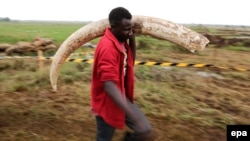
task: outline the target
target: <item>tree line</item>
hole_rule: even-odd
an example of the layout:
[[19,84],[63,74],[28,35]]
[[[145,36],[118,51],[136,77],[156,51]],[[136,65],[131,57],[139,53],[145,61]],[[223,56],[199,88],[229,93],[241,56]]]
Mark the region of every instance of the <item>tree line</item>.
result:
[[0,21],[10,21],[12,20],[8,17],[0,17]]

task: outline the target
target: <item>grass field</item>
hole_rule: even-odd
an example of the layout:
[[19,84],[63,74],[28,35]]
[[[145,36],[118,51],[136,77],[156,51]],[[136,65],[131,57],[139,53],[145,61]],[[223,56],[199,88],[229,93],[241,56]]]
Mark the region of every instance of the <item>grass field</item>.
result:
[[10,22],[6,22],[0,21],[0,26],[5,28],[0,28],[0,43],[12,43],[14,44],[19,41],[30,41],[34,39],[36,37],[49,38],[53,38],[55,44],[59,45],[72,33],[76,30],[85,25],[87,23],[82,22],[82,23],[78,22],[80,23],[62,22],[64,23],[58,22],[27,22],[16,21]]
[[[142,66],[135,66],[136,78],[135,98],[137,103],[152,123],[158,135],[157,140],[162,141],[221,141],[226,140],[226,125],[231,124],[250,124],[250,99],[249,95],[250,87],[250,71],[243,71],[225,70],[209,68]],[[95,126],[95,120],[89,109],[91,73],[92,64],[67,62],[63,66],[60,72],[58,83],[58,92],[53,92],[49,80],[50,61],[44,61],[44,67],[39,69],[37,59],[0,59],[0,141],[94,141],[96,131]],[[215,64],[215,66],[226,67],[234,67],[250,69],[250,57],[249,46],[243,46],[243,44],[221,47],[216,47],[212,44],[204,50],[193,54],[182,48],[169,42],[159,40],[148,37],[138,36],[137,41],[138,48],[137,55],[137,60],[144,61],[160,61]],[[58,46],[72,33],[77,29],[81,27],[85,23],[18,23],[0,22],[0,30],[0,43],[15,43],[20,40],[25,41],[30,41],[37,36],[54,39]],[[222,33],[224,36],[227,32],[223,26],[223,33],[221,27],[201,27],[191,27],[198,32],[206,32],[216,34]],[[114,141],[120,140],[125,130],[118,130],[115,134]],[[237,35],[233,34],[230,27],[230,34],[239,37],[239,29],[233,29]],[[93,49],[81,48],[77,52],[90,51]],[[84,58],[87,56],[74,56],[74,58]]]

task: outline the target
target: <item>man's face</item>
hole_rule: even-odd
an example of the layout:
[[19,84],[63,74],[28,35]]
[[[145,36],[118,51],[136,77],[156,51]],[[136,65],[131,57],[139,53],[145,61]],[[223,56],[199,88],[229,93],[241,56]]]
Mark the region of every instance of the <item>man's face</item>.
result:
[[118,40],[122,42],[126,41],[129,38],[133,36],[133,32],[132,29],[133,25],[132,20],[128,19],[123,19],[118,25],[113,28],[114,29],[114,33]]

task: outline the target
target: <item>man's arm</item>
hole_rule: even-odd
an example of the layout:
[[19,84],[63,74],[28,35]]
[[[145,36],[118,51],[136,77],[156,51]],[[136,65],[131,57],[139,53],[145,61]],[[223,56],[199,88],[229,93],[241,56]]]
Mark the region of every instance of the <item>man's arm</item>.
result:
[[104,81],[104,88],[106,92],[117,105],[118,106],[124,111],[127,117],[129,117],[129,118],[134,125],[134,130],[138,133],[146,133],[150,131],[152,127],[150,126],[152,125],[148,124],[147,123],[144,119],[144,117],[137,113],[135,109],[135,105],[128,100],[128,99],[123,97],[120,90],[117,87],[114,82],[110,81],[106,81],[105,83]]
[[124,98],[122,93],[121,92],[117,87],[113,81],[105,81],[104,84],[104,89],[105,91],[110,97],[117,105],[119,107],[125,112],[127,116],[128,116],[134,121],[138,120],[137,119],[137,117],[135,113],[133,113],[133,111],[129,106],[127,103],[128,102],[126,98]]

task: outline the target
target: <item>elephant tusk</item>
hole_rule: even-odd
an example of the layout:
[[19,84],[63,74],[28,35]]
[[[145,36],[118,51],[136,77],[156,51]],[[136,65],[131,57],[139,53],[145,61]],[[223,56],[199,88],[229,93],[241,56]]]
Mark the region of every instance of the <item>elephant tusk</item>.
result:
[[[141,16],[133,16],[134,30],[136,34],[140,34],[152,36],[152,37],[169,41],[179,45],[187,49],[192,52],[196,50],[201,50],[205,48],[209,41],[206,37],[194,31],[179,24],[174,23],[166,20],[153,17]],[[56,91],[57,89],[57,80],[59,75],[59,71],[62,65],[70,54],[72,53],[81,46],[87,42],[91,40],[101,36],[104,34],[105,30],[109,25],[108,19],[104,19],[86,25],[82,27],[69,36],[63,43],[60,47],[55,54],[51,65],[50,72],[50,80],[53,90]]]

